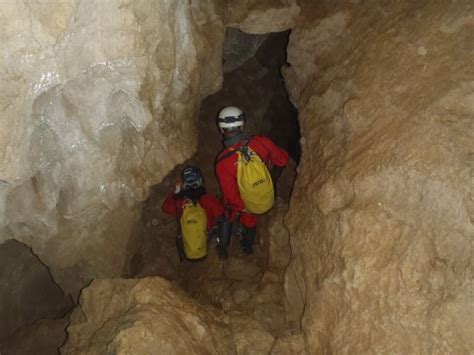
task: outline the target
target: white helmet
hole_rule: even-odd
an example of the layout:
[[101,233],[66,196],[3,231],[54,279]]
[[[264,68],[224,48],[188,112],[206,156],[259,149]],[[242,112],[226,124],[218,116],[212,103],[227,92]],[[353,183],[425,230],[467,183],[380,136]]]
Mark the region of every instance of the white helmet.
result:
[[236,130],[240,130],[243,126],[245,121],[245,115],[243,111],[237,107],[233,106],[229,106],[224,108],[219,112],[217,121],[221,132],[228,132]]

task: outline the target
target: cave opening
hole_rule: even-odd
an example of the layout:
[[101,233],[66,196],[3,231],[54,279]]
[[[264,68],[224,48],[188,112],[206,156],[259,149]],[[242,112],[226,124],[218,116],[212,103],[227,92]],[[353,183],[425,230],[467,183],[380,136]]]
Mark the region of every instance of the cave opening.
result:
[[[282,287],[283,274],[290,257],[289,237],[286,231],[270,238],[268,230],[276,227],[285,230],[282,220],[287,209],[301,151],[297,111],[290,101],[280,70],[286,64],[286,52],[290,31],[255,35],[245,33],[235,28],[228,28],[223,46],[222,59],[224,74],[222,90],[202,100],[198,123],[198,144],[196,154],[186,162],[176,167],[160,184],[153,186],[150,196],[144,204],[142,220],[143,225],[140,250],[132,259],[129,272],[131,277],[158,276],[175,281],[185,290],[200,301],[225,309],[231,307],[245,309],[237,295],[252,295],[272,289],[273,301],[256,303],[249,302],[248,307],[256,307],[271,331],[276,335],[280,334],[284,326],[283,314]],[[217,242],[209,241],[208,254],[203,263],[179,262],[175,242],[178,226],[175,219],[162,213],[161,206],[166,196],[174,190],[174,184],[184,166],[191,164],[199,167],[203,173],[206,190],[219,197],[220,192],[214,169],[215,156],[223,149],[222,138],[217,128],[216,119],[219,109],[231,105],[240,107],[248,117],[244,132],[254,135],[265,135],[290,154],[290,163],[278,179],[276,192],[277,198],[276,206],[268,213],[259,217],[256,247],[252,256],[245,258],[239,250],[238,240],[235,236],[235,226],[230,248],[230,258],[223,262],[218,259],[214,248]]]

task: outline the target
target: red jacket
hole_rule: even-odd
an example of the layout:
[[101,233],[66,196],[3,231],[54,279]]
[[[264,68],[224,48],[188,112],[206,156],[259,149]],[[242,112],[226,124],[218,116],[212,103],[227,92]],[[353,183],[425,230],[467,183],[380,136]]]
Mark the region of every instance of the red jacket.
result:
[[[237,183],[237,154],[233,154],[227,157],[225,157],[230,151],[240,148],[243,142],[242,141],[232,146],[225,149],[220,153],[217,159],[216,172],[224,198],[224,203],[228,206],[235,212],[242,211],[245,207],[240,195]],[[263,162],[270,168],[272,164],[282,167],[287,165],[289,158],[287,152],[276,145],[269,139],[263,136],[253,136],[250,140],[248,146],[259,155]]]
[[[206,212],[207,216],[207,230],[210,231],[219,218],[223,212],[223,207],[221,203],[213,195],[206,193],[200,198],[199,203]],[[172,216],[176,216],[181,217],[183,212],[184,198],[176,198],[174,193],[172,192],[166,198],[162,205],[162,210],[166,213]]]

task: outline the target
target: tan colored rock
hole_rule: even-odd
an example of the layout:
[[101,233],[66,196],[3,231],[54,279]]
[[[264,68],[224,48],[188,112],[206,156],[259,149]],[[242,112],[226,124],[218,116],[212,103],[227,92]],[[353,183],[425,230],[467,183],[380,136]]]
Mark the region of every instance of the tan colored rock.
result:
[[288,204],[278,199],[276,204],[271,213],[272,217],[267,229],[268,231],[268,268],[273,271],[275,271],[282,275],[290,260],[291,254],[290,241],[290,237],[286,228],[284,225],[284,218],[288,210]]
[[273,32],[280,32],[291,28],[295,23],[295,17],[299,14],[300,9],[295,0],[246,0],[237,2],[229,2],[228,9],[230,24],[233,27],[239,27],[242,31],[250,33],[261,34],[268,33],[270,25]]
[[296,324],[300,321],[309,353],[448,353],[465,354],[473,352],[472,261],[472,154],[474,150],[472,130],[473,62],[474,44],[472,33],[474,7],[471,1],[449,2],[412,1],[371,3],[363,2],[327,5],[302,0],[300,16],[290,38],[288,60],[291,66],[284,71],[292,100],[299,108],[303,153],[289,211],[284,223],[290,230],[292,255],[285,279],[285,290],[290,319]]
[[256,264],[254,260],[247,259],[238,257],[230,257],[226,261],[223,266],[223,271],[225,276],[231,279],[240,280],[246,280],[257,279],[261,276],[263,272],[260,267]]
[[30,246],[51,269],[56,280],[69,292],[75,293],[93,277],[120,275],[134,246],[130,239],[133,225],[138,218],[137,203],[147,197],[148,185],[160,181],[173,166],[191,156],[196,146],[196,117],[201,99],[219,88],[221,81],[220,51],[225,28],[210,0],[194,6],[183,2],[128,1],[62,1],[58,6],[34,1],[23,2],[5,1],[0,8],[2,53],[0,95],[1,128],[0,167],[1,188],[0,213],[1,242],[13,237]]
[[268,354],[272,347],[275,339],[268,331],[264,329],[260,323],[254,319],[248,317],[248,315],[238,313],[237,311],[230,314],[230,323],[237,354]]
[[145,278],[143,279],[124,279],[96,280],[82,292],[79,306],[71,316],[71,322],[67,329],[68,337],[66,344],[60,349],[62,354],[103,354],[107,353],[128,354],[143,354],[160,353],[175,354],[196,353],[200,354],[211,353],[233,353],[234,349],[231,332],[222,315],[215,310],[205,309],[175,286],[161,278]]
[[296,335],[277,338],[271,350],[271,354],[277,355],[294,354],[309,354],[306,350],[304,341],[304,337],[300,334],[301,335]]

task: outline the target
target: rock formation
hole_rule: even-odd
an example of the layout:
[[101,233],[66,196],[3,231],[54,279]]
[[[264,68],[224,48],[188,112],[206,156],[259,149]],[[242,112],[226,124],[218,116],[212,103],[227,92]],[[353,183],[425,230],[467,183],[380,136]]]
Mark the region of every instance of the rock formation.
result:
[[289,214],[284,222],[290,229],[292,256],[285,283],[289,309],[293,319],[300,320],[307,346],[311,353],[470,353],[474,350],[472,292],[472,172],[474,93],[472,64],[474,59],[473,20],[474,9],[471,1],[447,2],[415,1],[391,2],[384,1],[354,2],[341,5],[308,1],[302,3],[301,14],[290,37],[288,60],[291,66],[285,69],[285,76],[292,99],[299,111],[303,151]]
[[[197,353],[470,353],[474,352],[472,292],[472,196],[474,88],[474,5],[472,1],[378,0],[339,2],[306,0],[182,1],[125,0],[103,1],[64,0],[52,7],[48,1],[4,1],[1,6],[0,125],[0,244],[14,238],[30,248],[66,293],[76,296],[91,279],[98,278],[82,294],[78,308],[73,312],[63,353]],[[180,284],[198,300],[192,299],[176,286],[160,278],[100,280],[124,274],[153,259],[153,253],[137,255],[139,240],[134,230],[150,185],[159,183],[174,167],[194,155],[199,138],[198,127],[210,124],[198,119],[199,114],[216,115],[200,108],[201,100],[221,87],[223,72],[221,60],[222,44],[227,25],[239,43],[240,30],[258,35],[292,28],[288,46],[288,64],[283,71],[288,92],[300,115],[302,154],[288,212],[281,202],[265,222],[270,241],[259,248],[266,252],[244,260],[233,255],[226,264],[214,269],[215,258],[192,269]],[[255,37],[231,60],[225,58],[228,78],[249,61],[265,77],[269,70],[258,62],[258,54],[267,51],[260,37]],[[49,328],[62,342],[65,319],[39,322],[16,333],[11,343],[21,344],[21,335],[40,338]],[[252,116],[263,117],[277,103],[255,89]],[[163,273],[171,279],[179,279],[175,260],[166,258],[142,270],[142,275],[158,272],[165,263],[175,263]],[[30,320],[14,314],[15,327]],[[173,182],[169,178],[161,190],[166,192]],[[32,265],[35,258],[31,253],[25,264]],[[34,317],[50,317],[49,310]],[[286,177],[288,192],[293,177]],[[164,230],[172,224],[164,224],[155,229]],[[235,55],[228,47],[223,55]],[[163,250],[173,250],[172,241]]]
[[236,312],[225,315],[212,308],[200,306],[198,302],[190,298],[181,290],[169,282],[159,278],[145,278],[143,279],[128,279],[97,280],[84,290],[80,299],[80,305],[71,316],[71,323],[68,328],[68,339],[61,352],[67,354],[100,354],[109,353],[126,354],[133,353],[142,354],[155,353],[178,354],[202,354],[217,353],[221,354],[259,352],[264,353],[270,350],[274,341],[273,337],[247,315]]
[[[138,203],[147,197],[149,185],[159,182],[175,165],[190,157],[196,149],[197,135],[196,122],[201,100],[219,88],[222,80],[221,49],[226,25],[244,22],[246,28],[258,27],[266,32],[287,28],[299,9],[292,1],[260,8],[258,22],[245,9],[256,7],[253,0],[228,8],[224,2],[209,0],[191,3],[176,1],[164,3],[148,0],[89,1],[66,0],[55,6],[47,2],[3,2],[1,10],[0,39],[2,43],[0,109],[2,113],[0,183],[0,242],[10,239],[16,239],[31,247],[36,255],[49,267],[55,279],[65,291],[74,295],[94,277],[120,276],[136,248],[132,228],[139,217]],[[278,15],[279,22],[272,22],[273,14]]]
[[1,178],[1,241],[14,237],[32,247],[34,251],[50,268],[55,278],[65,290],[74,294],[93,277],[120,275],[127,259],[127,248],[132,251],[131,228],[138,215],[137,203],[147,197],[149,184],[160,180],[172,167],[192,154],[196,144],[196,117],[201,99],[218,88],[221,79],[220,52],[224,29],[212,2],[208,1],[192,6],[182,2],[159,3],[154,1],[101,1],[83,2],[72,0],[53,7],[49,2],[4,2],[1,9],[2,73],[0,101],[2,115]]

